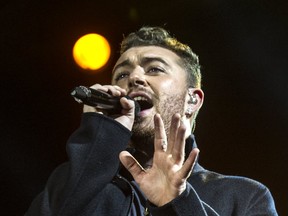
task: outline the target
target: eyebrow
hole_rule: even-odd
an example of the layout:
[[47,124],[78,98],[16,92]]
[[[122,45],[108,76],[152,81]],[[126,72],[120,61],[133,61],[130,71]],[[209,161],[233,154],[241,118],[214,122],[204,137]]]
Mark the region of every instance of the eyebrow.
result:
[[[159,57],[143,57],[145,58],[141,58],[140,63],[140,65],[144,65],[155,61],[160,62],[169,67],[169,65],[163,58]],[[127,59],[120,63],[115,66],[112,72],[112,74],[114,74],[116,70],[122,67],[129,66],[131,67],[133,64],[131,60]]]
[[117,69],[123,67],[128,66],[132,66],[132,62],[128,59],[126,60],[125,60],[115,66],[112,71],[112,74],[114,74]]

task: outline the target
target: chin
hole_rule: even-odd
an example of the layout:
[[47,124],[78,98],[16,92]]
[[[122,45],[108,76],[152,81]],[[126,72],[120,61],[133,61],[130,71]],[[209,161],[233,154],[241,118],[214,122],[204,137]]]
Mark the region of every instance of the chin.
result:
[[133,134],[135,134],[137,136],[142,136],[144,137],[148,135],[150,137],[152,133],[154,136],[154,123],[153,118],[154,120],[154,115],[152,115],[150,116],[140,117],[136,118],[132,129]]

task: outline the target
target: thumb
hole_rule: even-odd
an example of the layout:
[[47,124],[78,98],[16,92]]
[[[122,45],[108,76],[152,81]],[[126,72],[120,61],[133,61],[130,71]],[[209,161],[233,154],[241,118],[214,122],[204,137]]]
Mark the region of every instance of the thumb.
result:
[[122,108],[121,114],[116,116],[115,120],[122,124],[124,126],[131,131],[134,122],[135,116],[135,105],[133,101],[125,97],[122,97],[120,100],[120,101]]
[[121,98],[120,101],[121,104],[123,109],[122,110],[122,114],[123,114],[130,117],[131,116],[133,116],[134,118],[135,112],[135,105],[134,100],[127,96],[125,96]]
[[135,158],[127,151],[123,151],[119,154],[119,158],[124,167],[128,170],[136,181],[140,176],[141,175],[145,172],[145,170]]

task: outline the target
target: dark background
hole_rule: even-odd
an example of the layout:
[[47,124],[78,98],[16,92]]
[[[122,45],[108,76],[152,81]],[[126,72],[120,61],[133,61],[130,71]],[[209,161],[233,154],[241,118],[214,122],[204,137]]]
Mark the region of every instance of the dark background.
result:
[[[118,56],[119,44],[122,37],[144,25],[155,25],[164,26],[181,41],[188,43],[200,57],[203,74],[203,87],[205,94],[205,103],[199,115],[196,130],[197,141],[201,151],[200,162],[205,168],[226,174],[246,176],[257,180],[268,186],[274,196],[279,215],[287,215],[287,200],[288,116],[288,78],[287,71],[288,5],[274,0],[212,0],[162,1],[158,0],[148,1],[125,0],[119,1],[57,0],[2,0],[0,17],[1,105],[1,152],[1,208],[0,215],[22,215],[29,206],[33,198],[42,190],[49,175],[56,166],[66,160],[65,146],[67,138],[78,126],[82,108],[69,96],[70,92],[75,86],[109,82],[111,69]],[[112,56],[107,67],[95,75],[84,73],[74,64],[71,53],[73,45],[80,36],[92,32],[96,32],[106,36],[112,45]]]

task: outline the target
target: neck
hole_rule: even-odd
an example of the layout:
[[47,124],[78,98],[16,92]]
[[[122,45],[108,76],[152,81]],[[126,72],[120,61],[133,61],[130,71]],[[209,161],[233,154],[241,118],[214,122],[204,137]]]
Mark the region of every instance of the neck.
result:
[[154,137],[137,137],[133,135],[131,138],[130,144],[128,145],[136,150],[134,155],[133,155],[137,160],[143,167],[146,167],[147,163],[152,160],[154,152]]

